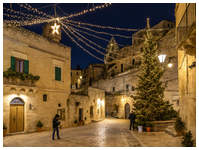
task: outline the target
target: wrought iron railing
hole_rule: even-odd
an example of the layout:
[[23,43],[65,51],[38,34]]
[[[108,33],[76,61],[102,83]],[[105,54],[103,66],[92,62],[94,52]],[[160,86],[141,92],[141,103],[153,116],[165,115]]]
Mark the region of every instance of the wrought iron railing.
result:
[[196,3],[189,3],[189,5],[188,5],[182,18],[181,19],[181,20],[177,28],[177,42],[179,45],[179,43],[187,32],[192,24],[196,19]]

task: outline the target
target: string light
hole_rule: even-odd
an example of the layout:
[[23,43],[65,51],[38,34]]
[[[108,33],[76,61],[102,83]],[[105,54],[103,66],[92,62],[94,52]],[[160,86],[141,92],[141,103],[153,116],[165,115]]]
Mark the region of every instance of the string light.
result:
[[[75,31],[73,27],[69,26],[69,27],[72,31],[76,33],[83,38],[96,46],[106,51],[107,49],[102,47],[88,39],[76,31]],[[121,56],[125,56],[126,55],[122,55],[118,53],[110,52]]]
[[92,56],[99,60],[103,61],[104,63],[104,60],[94,55],[88,51],[84,48],[70,36],[64,28],[62,26],[63,31],[68,35],[70,39],[74,42],[81,48]]
[[[110,42],[110,40],[97,36],[86,32],[75,28],[73,28],[73,29],[82,33],[84,33],[90,36],[92,36],[99,39],[103,40],[107,42]],[[117,45],[119,45],[123,47],[125,47],[123,45],[119,44]]]
[[[34,18],[32,17],[39,19],[37,18],[42,19],[47,19],[47,18],[35,15],[29,14],[24,13],[19,11],[13,10],[14,9],[4,8],[8,11],[6,12],[10,11],[8,12],[18,14],[25,16],[27,16],[27,19],[31,18]],[[28,17],[29,17],[30,18],[28,18]]]
[[[79,37],[72,32],[66,25],[61,22],[61,24],[65,27],[66,27],[67,30],[79,40],[89,47],[93,49],[99,53],[105,56],[107,55],[106,54],[98,50],[87,43]],[[129,63],[125,62],[122,61],[111,56],[106,56],[108,57],[109,57],[120,62],[121,62],[125,63],[129,65]],[[131,65],[131,64],[130,63],[130,65]]]
[[[38,14],[42,14],[43,16],[49,17],[49,18],[53,18],[53,16],[47,15],[46,13],[44,13],[42,11],[38,11],[36,8],[34,8],[31,6],[25,3],[25,5],[19,3],[16,4],[20,5],[20,7],[22,7],[28,10],[28,11],[32,11],[38,13]],[[25,6],[25,5],[27,5]]]
[[[135,29],[121,28],[109,26],[104,26],[98,25],[87,23],[80,22],[72,20],[66,20],[66,21],[78,24],[81,25],[79,24],[84,25],[85,25],[93,27],[101,28],[105,29],[104,28],[117,30],[130,31],[146,31],[146,29]],[[157,30],[155,31],[161,30],[159,31],[164,30],[169,30],[172,28],[162,28],[158,29],[149,29],[152,30]]]
[[79,25],[77,25],[70,23],[66,23],[68,24],[76,27],[81,28],[88,30],[92,32],[94,32],[98,34],[104,34],[112,36],[116,36],[126,38],[133,38],[130,36],[126,36],[117,34],[113,34],[105,32],[100,32],[93,30],[89,28],[83,27]]
[[78,16],[84,14],[88,12],[95,11],[96,9],[100,9],[106,7],[104,6],[109,7],[107,6],[112,4],[111,3],[107,4],[107,3],[104,4],[100,6],[97,6],[92,9],[86,10],[84,10],[81,12],[73,14],[70,15],[65,17],[61,17],[60,20],[70,18],[76,16]]

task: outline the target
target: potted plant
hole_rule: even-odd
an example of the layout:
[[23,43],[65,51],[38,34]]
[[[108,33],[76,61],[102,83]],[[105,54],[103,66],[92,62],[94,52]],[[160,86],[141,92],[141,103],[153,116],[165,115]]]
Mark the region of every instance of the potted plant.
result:
[[41,132],[42,130],[43,125],[40,120],[37,122],[37,126],[38,132]]
[[193,137],[191,131],[187,132],[186,131],[185,135],[181,141],[181,144],[185,147],[193,147],[194,144],[194,140],[193,142],[192,137]]
[[137,121],[138,129],[139,132],[143,132],[143,126],[144,122],[142,121]]
[[146,124],[147,132],[150,132],[151,128],[152,126],[153,128],[153,123],[151,122],[147,122]]
[[78,123],[77,120],[75,120],[73,126],[76,127]]
[[177,133],[177,136],[183,136],[184,135],[183,130],[185,126],[183,120],[182,122],[181,117],[177,117],[176,119],[175,126],[174,126]]
[[6,136],[7,128],[5,124],[3,124],[3,137],[5,137]]

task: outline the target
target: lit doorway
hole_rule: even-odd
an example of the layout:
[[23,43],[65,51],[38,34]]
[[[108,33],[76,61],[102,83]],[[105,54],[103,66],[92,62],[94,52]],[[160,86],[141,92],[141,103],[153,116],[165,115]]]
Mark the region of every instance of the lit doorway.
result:
[[130,105],[127,103],[126,102],[125,109],[125,119],[129,119],[128,118],[130,114]]
[[18,98],[14,98],[10,103],[10,132],[14,132],[23,131],[24,129],[24,103],[22,99]]

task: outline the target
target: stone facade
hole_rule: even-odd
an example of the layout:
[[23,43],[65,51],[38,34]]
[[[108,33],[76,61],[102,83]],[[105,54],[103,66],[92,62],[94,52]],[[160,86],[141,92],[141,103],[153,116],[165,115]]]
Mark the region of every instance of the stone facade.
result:
[[[13,62],[14,62],[15,66],[19,66],[18,61],[22,61],[22,65],[18,68],[25,67],[24,61],[28,62],[28,73],[40,76],[40,79],[34,84],[25,84],[26,81],[15,82],[10,79],[4,78],[3,91],[3,121],[8,130],[7,133],[20,131],[31,132],[37,131],[37,122],[40,120],[43,124],[42,130],[52,130],[52,120],[57,112],[60,116],[60,121],[63,128],[70,127],[72,126],[75,120],[79,121],[79,119],[84,120],[85,124],[90,123],[93,118],[93,120],[100,119],[105,117],[105,110],[104,105],[105,95],[103,90],[89,87],[85,89],[87,96],[77,95],[71,94],[71,48],[55,41],[54,38],[50,39],[47,38],[25,29],[21,27],[5,26],[4,24],[3,31],[3,71],[5,71],[9,68],[12,68]],[[14,124],[20,119],[20,130],[18,129],[18,125]],[[60,68],[61,71],[57,74],[56,67]],[[16,99],[16,104],[10,104]],[[77,107],[76,102],[81,102]],[[79,111],[81,107],[81,119]],[[92,116],[90,116],[90,110],[92,110]],[[18,105],[19,99],[22,104]],[[59,74],[60,78],[56,78]],[[13,126],[17,128],[13,130]],[[16,60],[12,61],[13,57]],[[93,105],[92,109],[89,108]],[[14,70],[18,70],[14,68]],[[22,109],[18,110],[22,107]]]
[[[23,116],[24,120],[23,127],[23,131],[30,132],[38,130],[36,126],[38,120],[41,120],[44,125],[42,130],[47,130],[52,129],[52,120],[56,113],[58,109],[66,108],[66,102],[69,96],[70,92],[70,78],[71,48],[64,45],[60,43],[57,43],[40,35],[34,33],[21,27],[14,27],[4,26],[3,29],[3,70],[4,71],[11,67],[11,57],[15,57],[16,59],[25,60],[29,60],[29,73],[40,76],[40,80],[37,82],[35,87],[29,86],[15,85],[12,83],[4,82],[3,87],[3,118],[4,122],[8,128],[8,132],[10,132],[10,126],[12,119],[17,119],[10,117],[11,110],[10,109],[10,103],[13,99],[18,98],[22,99],[24,103]],[[55,67],[61,68],[61,81],[55,80]],[[68,126],[66,115],[63,113],[61,122],[64,128]],[[47,101],[43,101],[43,97],[45,94],[47,97]],[[34,109],[30,109],[30,105],[34,107]]]
[[[140,73],[139,67],[140,63],[141,51],[144,44],[142,40],[136,40],[138,41],[133,41],[133,45],[125,47],[119,50],[118,59],[122,61],[114,60],[109,63],[108,68],[108,74],[106,79],[103,79],[96,82],[92,83],[92,87],[97,87],[105,90],[109,94],[116,95],[113,99],[118,102],[111,103],[114,101],[108,102],[109,98],[106,99],[106,104],[109,103],[113,105],[113,106],[106,106],[106,110],[109,109],[111,110],[115,103],[118,104],[122,103],[122,99],[125,98],[133,100],[129,97],[136,94],[135,88],[138,81],[137,75]],[[176,30],[171,28],[168,32],[164,31],[157,32],[153,32],[155,40],[158,46],[157,53],[158,57],[161,53],[166,55],[165,61],[161,64],[165,69],[162,79],[163,85],[167,82],[167,87],[164,93],[164,99],[169,100],[172,105],[177,112],[179,109],[179,104],[178,69],[178,59],[176,49],[175,51],[176,45],[176,39],[175,34]],[[151,28],[165,28],[167,27],[172,28],[175,24],[171,22],[165,20]],[[125,108],[121,106],[118,112],[120,117],[126,118],[121,112],[125,112]],[[144,37],[144,35],[141,36],[141,33],[144,34],[144,32],[138,32],[133,35],[134,39]],[[172,67],[168,67],[168,62],[172,62]],[[118,94],[123,96],[123,98],[118,98]],[[131,109],[132,111],[132,105],[130,105]]]
[[196,4],[194,3],[176,3],[175,13],[176,21],[176,29],[177,44],[176,51],[178,51],[178,67],[179,85],[180,107],[179,112],[183,122],[185,122],[186,128],[185,132],[186,131],[191,131],[193,135],[194,141],[196,141],[196,68],[194,64],[196,63]]
[[[68,113],[68,120],[69,126],[72,126],[75,120],[79,121],[80,119],[85,121],[83,122],[86,124],[87,124],[91,122],[92,120],[96,120],[100,119],[105,118],[105,91],[97,88],[87,87],[83,89],[80,90],[84,90],[84,95],[80,95],[74,94],[76,93],[70,95],[68,105],[67,111]],[[83,111],[82,117],[79,113],[80,109],[84,110]],[[76,102],[79,102],[79,105],[77,106],[76,107]],[[78,92],[80,91],[75,91]],[[85,96],[86,95],[88,96]]]
[[79,65],[78,65],[76,69],[71,69],[71,89],[78,89],[80,86],[82,77],[81,73],[82,73],[81,69],[82,70]]

